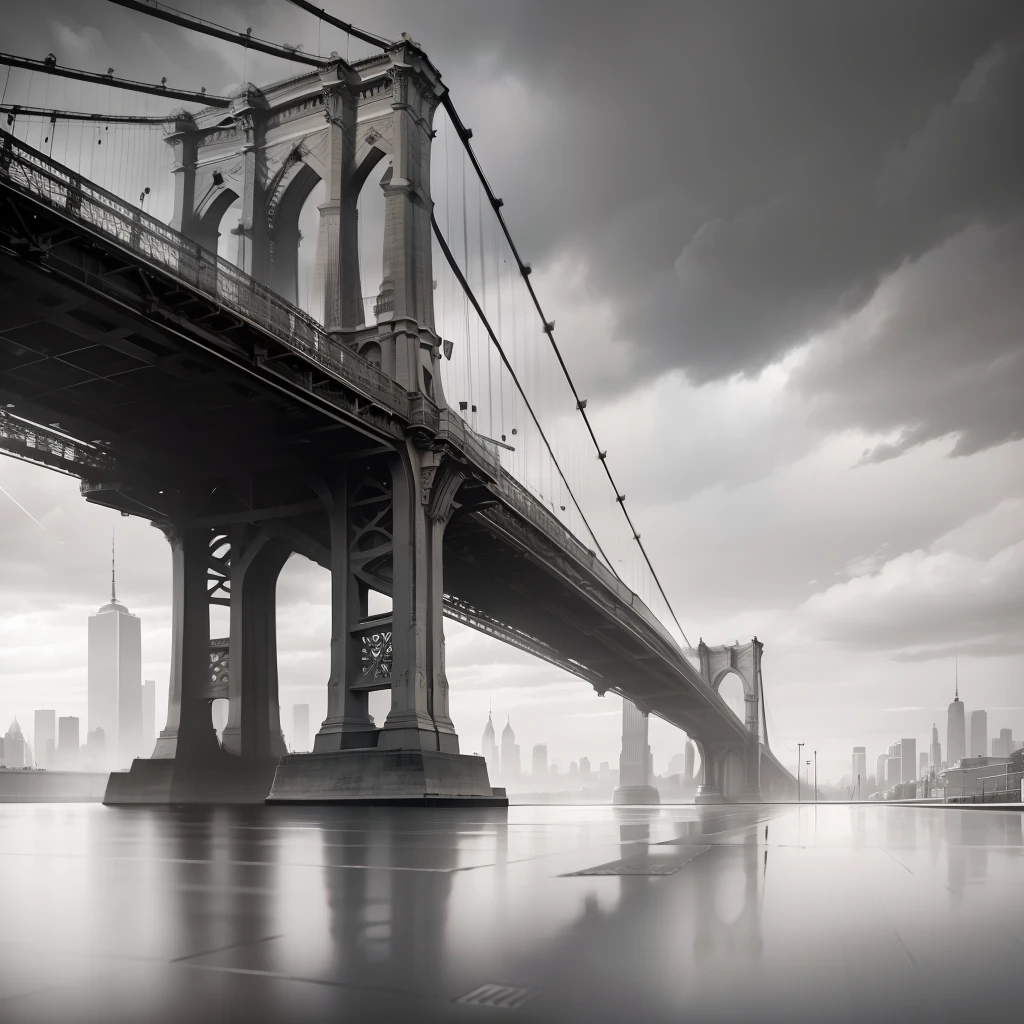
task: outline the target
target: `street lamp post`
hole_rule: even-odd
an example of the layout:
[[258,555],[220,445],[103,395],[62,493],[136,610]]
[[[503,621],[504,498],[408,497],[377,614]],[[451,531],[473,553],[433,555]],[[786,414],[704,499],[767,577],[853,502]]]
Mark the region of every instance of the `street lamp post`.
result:
[[798,793],[798,802],[802,802],[801,793],[801,780],[800,780],[802,768],[802,747],[804,743],[798,741],[798,769],[797,773]]

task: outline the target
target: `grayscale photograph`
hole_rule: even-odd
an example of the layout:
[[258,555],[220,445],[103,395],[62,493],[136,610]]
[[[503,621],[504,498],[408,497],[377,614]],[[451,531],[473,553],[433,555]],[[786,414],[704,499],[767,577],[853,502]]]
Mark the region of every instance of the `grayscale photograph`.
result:
[[2,1024],[482,1024],[925,1023],[1019,1017],[1024,956],[1024,3],[994,0],[5,0],[0,11],[0,1014]]

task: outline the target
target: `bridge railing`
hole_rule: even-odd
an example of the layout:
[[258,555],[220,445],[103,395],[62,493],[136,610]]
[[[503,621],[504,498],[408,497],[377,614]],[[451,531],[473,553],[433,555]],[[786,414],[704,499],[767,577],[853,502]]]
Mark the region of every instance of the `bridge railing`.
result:
[[114,470],[115,461],[100,449],[66,437],[55,431],[44,428],[11,415],[0,409],[0,443],[6,448],[17,451],[31,460],[43,462],[57,469],[70,470],[71,466],[92,470]]
[[73,219],[103,233],[127,249],[168,270],[192,288],[269,331],[290,348],[352,382],[370,398],[399,415],[408,416],[408,396],[404,389],[377,367],[335,342],[319,323],[268,287],[162,222],[4,133],[0,154],[0,175],[25,191],[59,209]]
[[568,552],[597,578],[607,590],[613,593],[622,605],[629,608],[638,615],[674,649],[678,649],[680,663],[689,664],[677,642],[638,595],[612,573],[594,551],[584,546],[570,530],[517,480],[504,470],[497,481],[497,488],[509,506],[513,508],[524,518]]

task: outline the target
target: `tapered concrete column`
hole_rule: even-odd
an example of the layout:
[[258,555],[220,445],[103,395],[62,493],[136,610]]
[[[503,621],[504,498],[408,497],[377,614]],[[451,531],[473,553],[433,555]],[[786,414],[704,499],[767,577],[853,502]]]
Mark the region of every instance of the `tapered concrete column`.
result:
[[650,760],[650,748],[648,742],[648,716],[630,700],[623,698],[622,743],[620,758],[619,785],[613,794],[613,804],[652,804],[660,802],[660,793],[651,783]]
[[259,536],[246,543],[248,526],[240,525],[232,529],[230,630],[228,682],[230,702],[229,718],[221,738],[223,749],[230,753],[253,759],[279,759],[286,751],[280,720],[276,634],[276,586],[281,571],[292,550],[282,539]]
[[760,779],[760,744],[755,734],[746,745],[743,754],[743,762],[744,780],[738,798],[739,802],[761,802],[763,798]]
[[443,534],[454,493],[461,481],[461,475],[451,476],[452,470],[438,469],[436,456],[424,455],[410,445],[400,460],[396,461],[393,474],[393,635],[392,704],[377,745],[382,749],[433,750],[458,754],[458,740],[448,713],[448,686],[444,668],[443,605]]
[[265,283],[270,284],[270,248],[267,227],[267,178],[266,155],[264,150],[266,102],[258,91],[251,88],[232,101],[231,112],[244,136],[242,151],[242,181],[241,212],[238,225],[232,229],[238,240],[236,264],[241,271]]
[[715,763],[720,752],[717,748],[707,743],[697,741],[701,756],[701,779],[696,792],[695,803],[717,803],[724,802],[719,788]]
[[209,607],[207,595],[207,577],[209,530],[160,525],[172,548],[172,614],[171,661],[167,724],[160,734],[152,756],[157,759],[174,758],[180,763],[205,760],[218,755],[219,746],[211,718],[209,691]]
[[321,75],[324,82],[324,113],[328,121],[326,157],[325,198],[319,209],[320,216],[315,269],[315,284],[322,301],[321,321],[329,331],[360,326],[363,320],[358,245],[357,201],[360,182],[354,175],[355,146],[354,129],[355,117],[350,95],[335,70]]
[[326,496],[330,526],[331,562],[332,624],[327,716],[314,740],[314,753],[374,746],[378,730],[369,713],[368,692],[351,688],[360,681],[360,648],[357,626],[367,613],[368,587],[355,576],[352,567],[348,474],[343,471],[330,487]]
[[433,302],[430,173],[431,123],[434,105],[424,97],[409,93],[417,88],[408,70],[396,67],[393,72],[393,111],[394,133],[392,168],[382,185],[385,196],[385,229],[381,297],[393,297],[394,319],[408,318],[416,321],[421,327],[434,330]]
[[169,226],[188,237],[197,240],[195,225],[196,184],[198,135],[195,122],[191,119],[174,121],[172,130],[164,139],[173,149],[174,212]]

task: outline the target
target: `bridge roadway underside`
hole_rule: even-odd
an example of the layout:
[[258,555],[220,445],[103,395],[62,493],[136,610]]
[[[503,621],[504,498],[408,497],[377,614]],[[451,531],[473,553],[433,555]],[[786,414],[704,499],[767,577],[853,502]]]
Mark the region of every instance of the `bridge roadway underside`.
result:
[[[383,407],[332,379],[311,386],[311,366],[258,325],[238,317],[125,251],[67,225],[56,213],[0,194],[0,408],[96,446],[86,467],[35,452],[35,461],[87,478],[89,499],[153,521],[180,521],[186,508],[208,525],[256,522],[320,564],[330,564],[330,530],[321,498],[337,475],[376,478],[407,442],[408,429]],[[571,558],[502,501],[487,482],[468,470],[444,538],[444,584],[451,614],[572,671],[600,691],[617,690],[706,744],[741,746],[749,740],[740,721],[655,632],[635,627],[610,592],[601,592]],[[377,567],[373,588],[388,592],[387,564]]]

